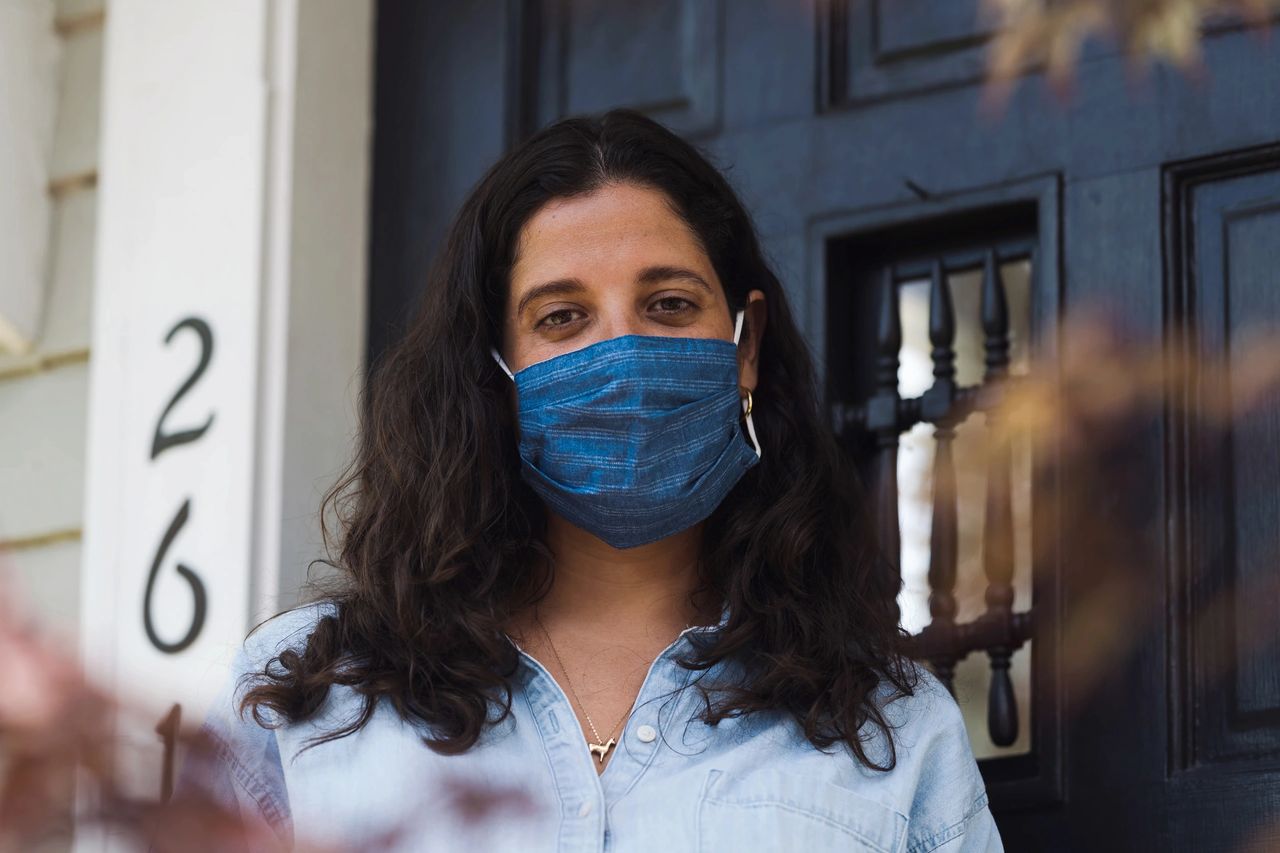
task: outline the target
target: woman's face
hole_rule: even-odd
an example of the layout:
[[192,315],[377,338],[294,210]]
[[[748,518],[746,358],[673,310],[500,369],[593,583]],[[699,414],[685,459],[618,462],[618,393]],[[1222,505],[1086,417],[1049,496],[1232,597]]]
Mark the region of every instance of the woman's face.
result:
[[[609,184],[588,195],[550,201],[527,222],[519,236],[505,312],[503,358],[513,372],[541,361],[625,334],[733,339],[733,323],[723,287],[710,260],[685,222],[670,209],[663,192],[631,184]],[[740,379],[745,387],[755,387],[754,344],[744,330],[740,350],[752,353],[749,377],[740,358]],[[753,290],[749,298],[761,302],[750,314],[763,313],[763,292]]]

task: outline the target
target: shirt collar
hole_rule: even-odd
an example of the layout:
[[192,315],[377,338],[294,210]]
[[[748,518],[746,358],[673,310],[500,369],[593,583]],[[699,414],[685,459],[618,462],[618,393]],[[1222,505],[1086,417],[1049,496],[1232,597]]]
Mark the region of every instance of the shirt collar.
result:
[[730,607],[726,601],[722,606],[721,614],[718,622],[713,625],[698,625],[688,626],[680,633],[679,637],[683,637],[691,633],[700,633],[713,634],[718,632],[725,627],[729,619],[730,613]]
[[[686,626],[675,639],[680,640],[691,634],[712,636],[726,626],[730,616],[730,607],[726,601],[722,606],[719,621],[713,625],[694,625]],[[527,654],[511,636],[506,635],[509,642],[523,655]]]

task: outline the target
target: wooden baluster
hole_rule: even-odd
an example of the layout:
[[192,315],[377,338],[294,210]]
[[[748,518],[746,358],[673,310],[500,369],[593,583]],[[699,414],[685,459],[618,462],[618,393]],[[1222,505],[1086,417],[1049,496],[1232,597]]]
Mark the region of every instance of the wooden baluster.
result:
[[[954,593],[958,556],[958,532],[956,475],[952,452],[955,429],[952,407],[955,397],[955,357],[954,343],[956,326],[949,282],[941,263],[935,261],[932,270],[929,329],[934,369],[934,383],[926,394],[925,409],[926,417],[934,422],[936,447],[934,459],[930,565],[928,575],[930,588],[929,605],[933,626],[945,636],[954,629],[957,607]],[[953,677],[957,657],[950,655],[932,658],[935,671],[948,690],[954,693]]]
[[[989,434],[983,552],[984,571],[988,582],[986,593],[987,617],[1009,626],[1012,631],[1014,550],[1013,534],[1011,446],[997,422],[998,415],[988,411],[986,421]],[[1006,293],[994,252],[988,251],[985,261],[982,296],[982,315],[986,371],[984,383],[998,390],[1009,374],[1010,334]],[[1018,737],[1018,721],[1016,702],[1009,670],[1013,647],[1002,645],[988,649],[992,671],[988,701],[988,727],[993,744],[1009,747]]]
[[876,494],[880,542],[884,552],[896,568],[900,568],[900,538],[897,469],[900,397],[898,391],[898,372],[902,333],[898,292],[892,269],[886,267],[881,284],[881,307],[877,331],[876,390],[867,407],[867,428],[876,435]]

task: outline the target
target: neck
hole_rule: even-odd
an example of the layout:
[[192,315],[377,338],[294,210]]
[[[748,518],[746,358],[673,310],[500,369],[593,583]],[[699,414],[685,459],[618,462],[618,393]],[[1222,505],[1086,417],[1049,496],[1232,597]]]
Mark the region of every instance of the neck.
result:
[[628,549],[617,549],[550,512],[545,541],[555,560],[553,583],[546,597],[537,604],[537,614],[544,624],[561,626],[562,630],[622,638],[672,637],[685,627],[717,620],[720,613],[700,612],[688,599],[698,583],[697,566],[702,530],[701,524],[659,541]]

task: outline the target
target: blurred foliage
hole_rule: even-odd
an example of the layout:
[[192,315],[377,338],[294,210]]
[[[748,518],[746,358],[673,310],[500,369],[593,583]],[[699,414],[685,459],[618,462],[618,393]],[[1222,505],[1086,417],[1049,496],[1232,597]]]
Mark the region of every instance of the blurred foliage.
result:
[[1110,39],[1120,44],[1137,60],[1163,60],[1187,69],[1197,68],[1200,58],[1200,35],[1205,24],[1220,20],[1235,20],[1262,27],[1273,13],[1280,10],[1280,0],[983,0],[984,13],[998,30],[988,54],[988,77],[996,90],[1003,90],[1028,67],[1042,66],[1057,89],[1068,86],[1084,43],[1091,38]]

